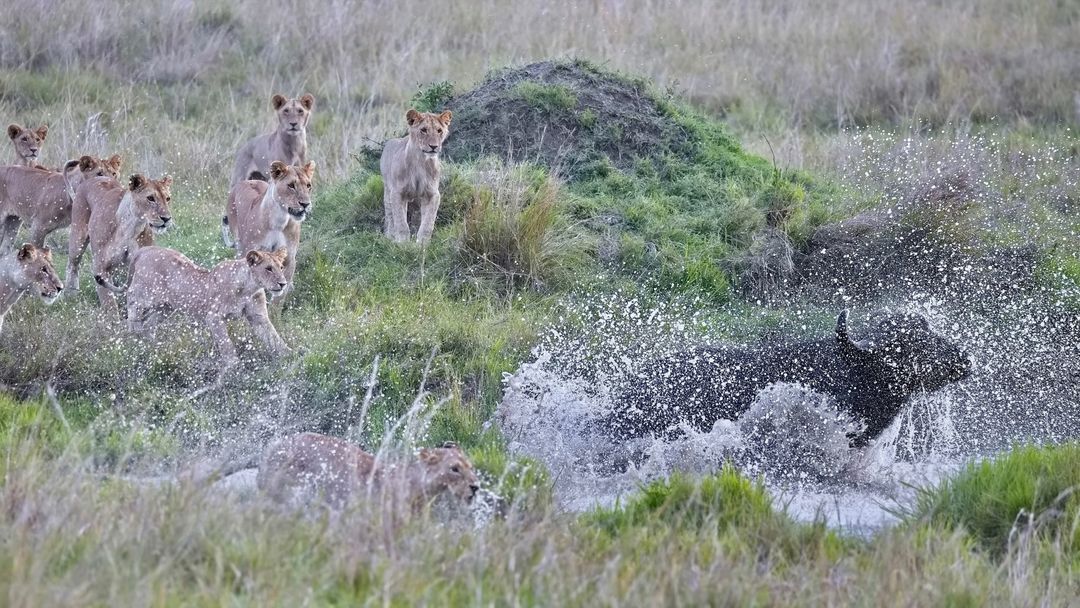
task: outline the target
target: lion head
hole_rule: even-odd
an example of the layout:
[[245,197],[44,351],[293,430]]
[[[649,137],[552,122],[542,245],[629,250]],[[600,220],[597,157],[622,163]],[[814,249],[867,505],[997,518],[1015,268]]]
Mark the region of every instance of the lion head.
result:
[[418,462],[422,472],[422,492],[429,497],[433,497],[446,490],[464,502],[471,502],[479,488],[479,481],[470,462],[460,448],[455,443],[447,442],[440,447],[420,449]]
[[439,114],[429,113],[421,113],[414,109],[409,109],[406,115],[406,119],[409,127],[409,137],[411,142],[427,156],[432,157],[437,156],[441,150],[444,141],[449,133],[449,127],[453,113],[448,110]]
[[25,243],[16,253],[17,269],[16,274],[19,289],[28,291],[33,290],[40,299],[46,304],[52,304],[60,294],[63,288],[62,283],[53,267],[51,251],[47,248],[38,248],[29,243]]
[[280,161],[274,161],[270,166],[271,179],[275,188],[277,201],[290,216],[299,222],[303,222],[310,212],[312,183],[315,166],[313,161],[309,161],[302,167],[288,165]]
[[280,130],[291,135],[298,136],[306,134],[306,126],[314,106],[315,98],[309,94],[305,94],[297,99],[289,99],[279,94],[274,94],[271,99],[273,107],[277,114]]
[[250,251],[246,254],[245,259],[249,267],[252,278],[257,286],[265,290],[268,297],[273,298],[281,294],[284,290],[288,282],[284,272],[284,267],[288,253],[284,248],[273,252],[257,251]]
[[159,180],[151,180],[140,174],[134,174],[129,179],[129,187],[133,211],[136,216],[146,220],[154,232],[161,233],[169,226],[172,218],[170,209],[171,197],[170,188],[173,180],[167,176]]
[[18,157],[26,162],[31,164],[35,162],[39,155],[41,147],[48,133],[48,128],[45,124],[33,129],[29,129],[16,124],[10,124],[7,128],[7,132],[10,139],[13,143]]

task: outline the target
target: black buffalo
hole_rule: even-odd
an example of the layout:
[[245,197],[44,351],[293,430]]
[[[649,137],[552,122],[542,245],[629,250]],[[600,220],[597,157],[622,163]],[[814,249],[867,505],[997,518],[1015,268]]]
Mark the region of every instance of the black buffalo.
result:
[[924,317],[913,313],[884,316],[860,341],[849,336],[846,310],[838,316],[834,337],[749,348],[704,346],[683,354],[653,361],[627,382],[607,423],[615,436],[624,439],[652,434],[666,435],[684,421],[700,431],[709,431],[717,420],[734,420],[749,409],[761,389],[776,382],[797,383],[832,397],[840,410],[860,419],[866,426],[851,439],[856,446],[864,445],[886,429],[914,393],[934,391],[969,375],[970,361],[961,349],[933,331]]

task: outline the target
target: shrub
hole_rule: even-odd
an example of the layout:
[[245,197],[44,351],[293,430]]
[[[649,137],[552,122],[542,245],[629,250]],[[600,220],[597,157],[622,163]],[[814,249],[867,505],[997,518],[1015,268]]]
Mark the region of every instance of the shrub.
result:
[[477,277],[490,278],[507,289],[524,286],[542,288],[559,278],[569,267],[576,254],[581,252],[580,242],[558,222],[557,211],[560,189],[556,181],[543,169],[526,165],[511,168],[495,167],[483,168],[474,176],[475,188],[464,217],[459,248],[459,258],[467,273]]

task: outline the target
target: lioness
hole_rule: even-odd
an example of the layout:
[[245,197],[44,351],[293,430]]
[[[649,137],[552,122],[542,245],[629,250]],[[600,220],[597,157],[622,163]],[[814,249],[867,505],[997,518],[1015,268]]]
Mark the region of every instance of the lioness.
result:
[[[132,255],[130,280],[127,290],[127,321],[130,332],[143,334],[159,323],[163,316],[172,313],[181,314],[204,322],[214,338],[224,366],[231,367],[239,361],[227,331],[227,320],[244,316],[259,339],[277,356],[290,351],[270,321],[266,305],[266,293],[272,297],[282,292],[286,284],[282,268],[286,255],[284,249],[276,252],[249,251],[243,260],[226,260],[209,269],[202,268],[175,250],[152,246],[139,249]],[[100,278],[98,283],[113,292],[123,291],[104,278]]]
[[117,176],[122,161],[117,154],[105,161],[84,155],[79,161],[68,161],[60,172],[32,167],[12,166],[0,168],[0,220],[4,230],[0,238],[0,250],[13,246],[19,228],[24,221],[30,224],[30,242],[39,247],[44,246],[45,238],[52,232],[67,226],[71,221],[73,192],[82,181],[90,177],[105,175]]
[[45,304],[52,304],[57,298],[62,290],[62,285],[58,276],[53,267],[51,251],[47,248],[38,248],[30,243],[25,243],[18,250],[7,253],[0,257],[0,332],[5,317],[15,303],[24,293],[35,292]]
[[410,108],[405,116],[410,130],[406,137],[386,141],[380,162],[380,167],[384,185],[385,235],[396,242],[409,241],[410,231],[407,219],[407,212],[410,202],[418,202],[421,216],[417,237],[418,243],[427,243],[430,239],[441,198],[439,190],[440,164],[439,153],[448,134],[452,115],[451,111],[445,111],[440,114],[422,113]]
[[280,160],[290,165],[301,165],[306,162],[306,126],[314,106],[315,98],[309,94],[305,94],[298,99],[288,99],[282,95],[274,94],[271,100],[278,119],[278,128],[273,132],[257,136],[246,143],[238,152],[235,166],[230,185],[230,189],[246,179],[257,179],[265,181],[273,161]]
[[291,291],[302,224],[310,212],[312,183],[315,166],[311,160],[302,167],[288,165],[281,161],[274,161],[270,166],[270,181],[243,180],[230,191],[225,215],[222,220],[222,238],[226,246],[234,247],[238,252],[253,250],[275,251],[281,249],[288,250],[288,259],[285,268],[285,274],[289,284],[285,292]]
[[16,157],[16,165],[33,168],[46,168],[36,163],[48,131],[47,125],[42,125],[34,129],[25,128],[17,124],[10,124],[7,128],[7,133],[14,146]]
[[[321,498],[333,507],[342,507],[358,492],[372,483],[377,489],[389,481],[387,467],[376,468],[375,457],[345,440],[315,433],[306,432],[288,436],[267,448],[260,463],[257,478],[258,488],[281,503],[297,496]],[[471,502],[479,488],[478,479],[469,460],[456,444],[448,443],[441,447],[420,449],[415,459],[409,461],[404,469],[405,497],[412,508],[417,509],[445,491],[465,503]]]
[[100,305],[106,312],[119,317],[114,293],[102,283],[110,281],[113,272],[128,267],[131,255],[140,247],[154,244],[146,229],[163,232],[171,222],[171,178],[165,177],[160,180],[150,180],[140,174],[130,176],[127,189],[110,177],[96,177],[81,184],[78,189],[73,204],[71,229],[69,233],[69,256],[64,286],[73,294],[78,292],[78,268],[88,243],[93,256],[92,269],[96,281]]

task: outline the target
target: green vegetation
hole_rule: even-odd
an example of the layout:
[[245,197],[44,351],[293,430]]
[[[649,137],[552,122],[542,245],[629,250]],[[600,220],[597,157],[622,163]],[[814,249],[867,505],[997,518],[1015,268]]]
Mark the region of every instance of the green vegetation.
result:
[[579,103],[577,97],[569,87],[557,85],[548,85],[525,81],[515,85],[514,92],[517,96],[536,109],[546,113],[552,113],[571,110]]
[[[1065,605],[1078,596],[1077,447],[1028,448],[973,467],[938,488],[926,489],[903,524],[866,540],[788,518],[755,482],[730,469],[696,480],[679,476],[649,484],[616,506],[577,516],[558,511],[549,473],[535,460],[511,457],[492,420],[506,373],[515,371],[572,296],[631,293],[645,301],[688,302],[716,335],[746,340],[765,332],[815,333],[835,320],[832,301],[796,315],[742,296],[748,281],[777,285],[775,267],[791,275],[819,231],[873,247],[875,235],[834,225],[882,202],[911,201],[958,175],[966,184],[948,205],[905,208],[894,228],[964,252],[1030,246],[1037,288],[1080,307],[1080,264],[1074,251],[1078,189],[1075,92],[1078,12],[1071,3],[916,3],[827,1],[772,10],[743,1],[655,3],[628,11],[612,3],[447,3],[433,16],[430,3],[377,3],[345,15],[336,3],[314,0],[302,8],[252,0],[124,3],[88,0],[75,11],[37,0],[15,0],[0,14],[0,118],[51,127],[42,162],[55,167],[73,155],[122,153],[126,172],[173,175],[176,227],[158,241],[208,265],[233,255],[217,238],[232,153],[242,140],[271,128],[270,94],[316,94],[308,138],[317,167],[314,215],[305,225],[295,293],[271,312],[295,356],[269,361],[244,328],[233,327],[245,365],[222,379],[206,332],[171,325],[151,342],[134,339],[97,315],[89,279],[76,299],[47,308],[29,297],[17,303],[0,334],[0,594],[12,605],[432,604]],[[409,439],[423,445],[454,439],[464,445],[491,489],[511,501],[509,518],[478,530],[421,517],[406,521],[365,504],[341,516],[284,512],[190,484],[155,486],[130,480],[144,473],[169,475],[195,457],[231,450],[251,457],[283,429],[317,429],[373,445],[414,404],[428,423]],[[383,185],[372,144],[402,133],[408,106],[427,111],[455,109],[435,238],[426,249],[381,238]],[[556,59],[484,73],[498,65],[547,55]],[[367,419],[359,417],[378,360]],[[64,232],[50,243],[63,267]]]
[[912,517],[942,526],[963,529],[989,551],[1000,554],[1032,535],[1044,541],[1053,543],[1080,565],[1080,444],[1071,444],[1051,449],[1028,446],[1017,448],[995,459],[969,465],[966,469],[937,488],[925,490],[921,493]]
[[[374,505],[360,504],[338,515],[310,513],[306,516],[188,484],[161,486],[71,473],[86,469],[76,454],[48,455],[29,438],[7,446],[5,482],[0,503],[0,591],[15,605],[330,604],[386,603],[545,604],[557,597],[559,605],[683,604],[843,605],[1067,605],[1080,591],[1080,565],[1051,535],[1035,536],[1023,551],[989,551],[963,528],[919,516],[872,538],[844,537],[818,523],[798,524],[774,507],[760,486],[729,469],[693,482],[683,477],[650,484],[620,505],[575,517],[550,510],[544,502],[525,502],[506,519],[478,529],[418,516],[405,523]],[[1025,450],[1024,460],[1040,463],[1039,473],[1064,477],[1061,467],[1075,465],[1076,445]],[[1011,465],[988,463],[989,475],[1003,475]],[[482,450],[474,456],[479,463],[499,455]],[[526,480],[535,469],[508,474]],[[540,476],[521,485],[544,482]]]

